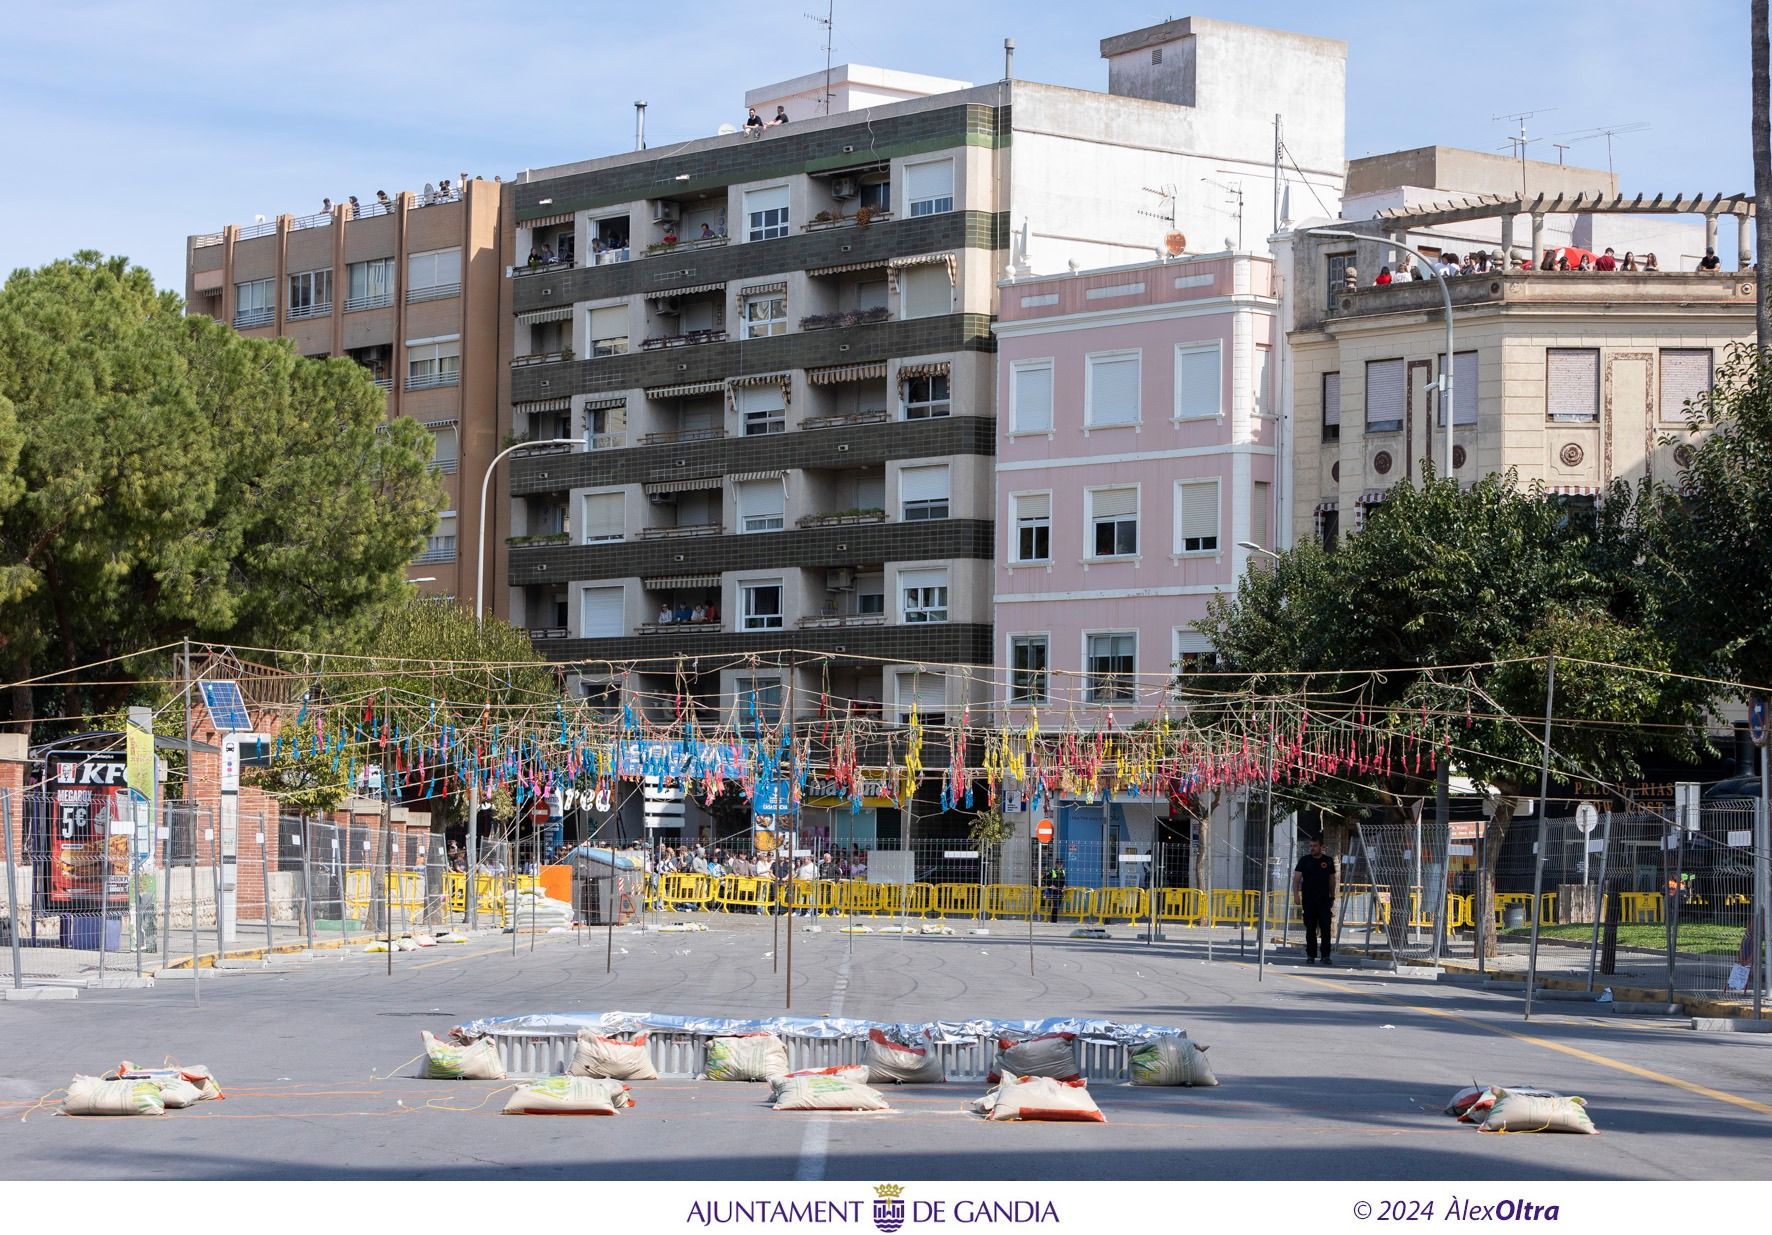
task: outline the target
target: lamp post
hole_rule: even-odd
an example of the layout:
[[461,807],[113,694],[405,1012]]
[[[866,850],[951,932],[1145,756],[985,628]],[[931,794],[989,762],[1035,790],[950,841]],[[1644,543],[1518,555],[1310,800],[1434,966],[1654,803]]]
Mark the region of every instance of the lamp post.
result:
[[1280,554],[1255,543],[1251,541],[1240,541],[1236,543],[1238,547],[1254,553],[1277,561],[1282,560]]
[[1446,420],[1444,476],[1454,477],[1454,440],[1453,377],[1455,360],[1453,314],[1448,285],[1444,276],[1427,256],[1417,249],[1390,238],[1381,239],[1370,235],[1339,229],[1308,229],[1306,234],[1314,236],[1379,242],[1411,254],[1421,261],[1438,282],[1444,303],[1446,335],[1446,362],[1436,384],[1442,395],[1442,406]]
[[499,463],[518,450],[549,446],[579,446],[581,440],[561,438],[518,443],[505,448],[488,463],[481,483],[478,513],[476,586],[474,611],[477,627],[483,624],[483,608],[488,492],[491,478]]

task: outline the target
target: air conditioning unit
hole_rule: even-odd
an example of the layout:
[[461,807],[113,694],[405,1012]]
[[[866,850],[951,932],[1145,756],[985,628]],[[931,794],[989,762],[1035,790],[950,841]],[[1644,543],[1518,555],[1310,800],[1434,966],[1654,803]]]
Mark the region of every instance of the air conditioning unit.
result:
[[676,297],[664,297],[655,301],[655,310],[661,315],[676,315],[680,313],[680,303]]
[[854,586],[854,575],[852,570],[848,568],[838,568],[828,573],[827,591],[843,591],[852,590]]
[[857,181],[852,177],[836,177],[831,181],[830,188],[831,196],[837,201],[853,198],[857,195]]
[[680,206],[677,202],[670,200],[661,200],[656,203],[654,222],[658,224],[676,224],[680,219]]
[[662,492],[649,494],[649,500],[651,504],[657,506],[674,505],[677,501],[677,495],[673,493]]

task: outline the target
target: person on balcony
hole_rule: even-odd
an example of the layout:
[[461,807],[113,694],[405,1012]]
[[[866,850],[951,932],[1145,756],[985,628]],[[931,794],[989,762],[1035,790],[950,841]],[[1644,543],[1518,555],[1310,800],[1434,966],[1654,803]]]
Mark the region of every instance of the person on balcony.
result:
[[657,616],[657,624],[664,625],[672,623],[672,611],[669,603],[663,603]]
[[1396,283],[1422,280],[1424,276],[1419,268],[1413,266],[1412,260],[1407,254],[1401,258],[1392,278],[1392,282]]
[[1633,251],[1627,251],[1619,268],[1621,272],[1638,272],[1640,268],[1635,258]]
[[698,239],[703,240],[711,240],[719,238],[708,223],[705,222],[701,224],[701,233]]
[[698,623],[704,623],[707,619],[707,606],[703,603],[697,603],[692,612],[692,621]]
[[1647,254],[1643,267],[1644,272],[1659,272],[1660,270],[1658,259],[1655,253],[1651,252]]

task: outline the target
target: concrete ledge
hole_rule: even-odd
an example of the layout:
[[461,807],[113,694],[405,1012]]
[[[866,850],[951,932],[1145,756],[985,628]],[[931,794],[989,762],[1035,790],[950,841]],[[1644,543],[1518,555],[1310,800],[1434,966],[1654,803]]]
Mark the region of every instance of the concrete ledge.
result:
[[78,997],[78,990],[72,987],[58,986],[34,986],[21,988],[6,987],[0,990],[0,999],[12,1001],[72,1000]]
[[268,962],[261,958],[230,958],[224,957],[214,961],[212,967],[218,970],[263,970],[269,967]]
[[1772,1020],[1756,1020],[1749,1018],[1717,1017],[1693,1017],[1691,1026],[1695,1031],[1710,1032],[1772,1033]]
[[145,975],[139,977],[131,975],[108,976],[91,980],[87,983],[88,989],[148,989],[154,986],[153,977]]

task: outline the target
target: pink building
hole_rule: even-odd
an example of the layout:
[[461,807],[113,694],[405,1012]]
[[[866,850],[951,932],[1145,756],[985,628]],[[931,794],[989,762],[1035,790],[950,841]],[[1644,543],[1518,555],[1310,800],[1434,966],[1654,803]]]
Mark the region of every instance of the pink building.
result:
[[[997,705],[1013,724],[1025,724],[1036,707],[1043,727],[1126,725],[1156,715],[1172,697],[1175,677],[1211,653],[1192,627],[1214,594],[1232,588],[1252,553],[1241,542],[1274,548],[1277,412],[1273,366],[1277,304],[1271,260],[1227,253],[1000,283],[996,516],[999,538],[994,566],[996,655],[1011,673],[997,688]],[[1054,804],[1062,838],[1109,854],[1148,847],[1154,829],[1150,805],[1110,802],[1087,809]]]

